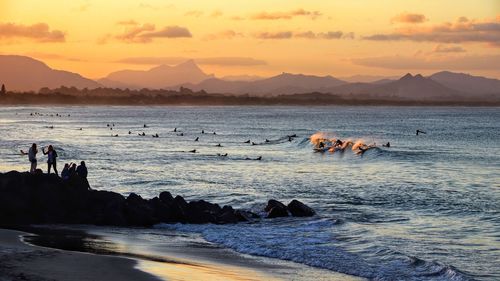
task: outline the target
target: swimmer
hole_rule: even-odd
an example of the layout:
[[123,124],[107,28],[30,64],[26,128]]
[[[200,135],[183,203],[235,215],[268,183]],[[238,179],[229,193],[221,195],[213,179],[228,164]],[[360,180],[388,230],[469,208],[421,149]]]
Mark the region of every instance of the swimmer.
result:
[[426,132],[418,129],[417,128],[416,132],[417,137],[419,134],[426,134]]
[[250,143],[252,141],[248,140],[243,143]]
[[262,160],[262,156],[260,156],[255,159],[255,160],[259,161]]
[[199,141],[199,137],[196,137],[195,141],[194,139],[195,142]]
[[390,142],[385,143],[387,144],[383,144],[383,147],[385,147],[389,148],[390,146]]
[[205,134],[205,131],[203,130],[200,132],[203,134]]
[[177,128],[174,128],[173,132],[177,132]]
[[267,139],[264,141],[267,143],[271,142]]
[[184,136],[184,134],[182,133],[178,134],[176,135],[178,136]]
[[191,153],[196,153],[196,149],[194,149],[192,150],[188,151]]
[[215,146],[217,147],[222,147],[222,145],[220,143]]
[[128,134],[132,134],[132,132],[130,131],[128,131]]

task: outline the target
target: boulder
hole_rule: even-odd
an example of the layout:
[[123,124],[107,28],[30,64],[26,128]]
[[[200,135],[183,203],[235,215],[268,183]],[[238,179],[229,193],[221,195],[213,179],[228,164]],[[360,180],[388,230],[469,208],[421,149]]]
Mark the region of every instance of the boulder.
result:
[[292,200],[287,206],[290,213],[295,217],[309,217],[315,215],[315,211],[311,208],[303,203],[297,200]]
[[289,216],[288,215],[287,207],[282,203],[276,200],[272,199],[270,200],[269,200],[267,205],[264,210],[267,212],[267,218],[285,217]]

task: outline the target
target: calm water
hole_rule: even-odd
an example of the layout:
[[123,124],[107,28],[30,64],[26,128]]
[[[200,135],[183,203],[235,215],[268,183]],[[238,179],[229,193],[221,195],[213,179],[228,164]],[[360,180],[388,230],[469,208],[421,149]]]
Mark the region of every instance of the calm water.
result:
[[[287,202],[295,197],[311,206],[319,213],[316,217],[303,219],[292,218],[268,220],[253,224],[223,225],[159,225],[153,231],[158,234],[175,231],[184,235],[196,235],[206,240],[242,253],[282,259],[357,276],[385,280],[401,279],[408,280],[500,280],[500,110],[496,108],[386,107],[1,107],[0,112],[0,171],[29,169],[28,157],[19,155],[19,149],[27,150],[33,141],[41,145],[54,144],[59,154],[59,170],[64,162],[85,160],[89,167],[89,179],[93,188],[113,190],[125,194],[134,192],[146,197],[152,197],[167,189],[188,199],[205,199],[213,202],[260,211],[268,199],[274,198]],[[391,142],[392,148],[371,150],[361,157],[349,152],[342,154],[314,153],[308,137],[319,131],[342,138],[361,139],[368,143]],[[253,146],[242,142],[249,139],[260,144],[266,139],[279,141]],[[299,136],[291,142],[279,139],[292,134]],[[427,130],[427,135],[415,136],[416,128]],[[39,154],[39,164],[45,170],[45,158]],[[246,161],[246,157],[255,158],[262,155],[262,161]],[[185,136],[171,132],[176,126]],[[30,116],[30,112],[40,112],[45,116]],[[216,153],[228,153],[228,157],[218,157]],[[197,154],[185,152],[196,148]],[[111,131],[107,123],[116,125]],[[65,117],[48,116],[58,113]],[[137,136],[144,131],[147,137]],[[160,138],[151,138],[157,132]]]

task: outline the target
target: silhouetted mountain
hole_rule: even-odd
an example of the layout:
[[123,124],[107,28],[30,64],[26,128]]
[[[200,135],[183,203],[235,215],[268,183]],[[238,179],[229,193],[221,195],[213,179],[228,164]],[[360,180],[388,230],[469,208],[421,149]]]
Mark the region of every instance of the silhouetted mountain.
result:
[[52,69],[42,62],[26,56],[8,55],[0,55],[0,82],[5,84],[9,91],[37,91],[43,87],[56,88],[62,86],[81,88],[96,88],[101,86],[100,84],[90,79],[85,78],[78,74],[66,71]]
[[345,84],[347,83],[331,76],[325,76],[323,77],[299,74],[282,73],[282,74],[272,77],[255,81],[226,81],[221,79],[215,78],[205,80],[197,84],[188,83],[186,84],[178,85],[177,88],[181,86],[189,88],[195,91],[205,90],[206,92],[213,93],[249,94],[260,95],[275,95],[297,93],[320,92],[324,91],[326,89]]
[[351,76],[343,77],[338,78],[344,81],[352,83],[378,83],[381,81],[391,81],[396,80],[400,77],[396,76],[390,76],[370,75],[355,75]]
[[429,78],[449,88],[475,95],[494,94],[500,94],[500,80],[488,78],[461,73],[455,73],[447,71],[444,71],[433,74]]
[[359,91],[358,94],[369,95],[376,97],[394,97],[411,99],[416,100],[420,100],[438,98],[454,98],[463,96],[463,93],[453,89],[448,88],[429,78],[426,78],[419,74],[413,76],[409,73],[398,80],[380,85],[376,85]]
[[267,77],[263,77],[255,75],[230,75],[220,78],[221,80],[230,81],[253,81],[262,80],[266,78]]
[[198,83],[202,81],[213,77],[213,75],[207,75],[199,68],[193,60],[190,60],[175,66],[161,65],[145,71],[141,70],[124,70],[111,73],[103,79],[99,80],[100,81],[111,87],[118,85],[127,85],[134,86],[138,88],[147,88],[158,89],[186,83]]

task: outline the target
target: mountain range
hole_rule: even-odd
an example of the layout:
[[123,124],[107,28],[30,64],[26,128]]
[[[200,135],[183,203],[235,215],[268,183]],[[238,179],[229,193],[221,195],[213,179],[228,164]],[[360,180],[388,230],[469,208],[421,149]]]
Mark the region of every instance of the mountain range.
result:
[[56,88],[61,86],[92,89],[98,87],[139,89],[143,88],[158,89],[169,89],[178,90],[181,86],[196,91],[204,90],[209,93],[230,94],[238,95],[243,94],[266,96],[271,95],[298,94],[317,92],[334,94],[344,96],[382,97],[421,100],[441,98],[500,98],[500,80],[446,71],[439,72],[426,77],[419,74],[415,75],[407,74],[400,78],[371,75],[361,75],[348,77],[341,79],[330,76],[320,76],[285,73],[266,78],[255,76],[230,76],[217,78],[213,75],[204,73],[192,59],[174,66],[162,65],[146,70],[124,70],[111,73],[105,77],[96,81],[84,77],[76,73],[53,69],[42,62],[26,56],[20,56],[0,55],[0,83],[4,83],[9,91],[38,91],[41,87]]

